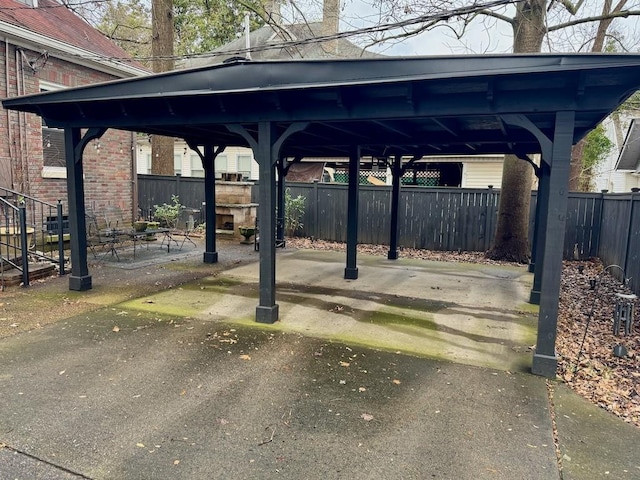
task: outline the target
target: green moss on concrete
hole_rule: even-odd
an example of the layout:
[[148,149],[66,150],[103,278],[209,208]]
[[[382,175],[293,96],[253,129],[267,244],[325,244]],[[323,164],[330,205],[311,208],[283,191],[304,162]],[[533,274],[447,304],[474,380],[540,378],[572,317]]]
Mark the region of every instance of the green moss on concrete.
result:
[[520,311],[528,313],[537,314],[539,313],[539,305],[535,305],[530,303],[523,303],[517,306],[518,311]]
[[354,318],[360,322],[388,326],[392,325],[411,326],[429,330],[437,330],[438,326],[433,320],[433,316],[426,314],[419,316],[408,315],[400,312],[396,312],[386,308],[374,311],[363,311]]

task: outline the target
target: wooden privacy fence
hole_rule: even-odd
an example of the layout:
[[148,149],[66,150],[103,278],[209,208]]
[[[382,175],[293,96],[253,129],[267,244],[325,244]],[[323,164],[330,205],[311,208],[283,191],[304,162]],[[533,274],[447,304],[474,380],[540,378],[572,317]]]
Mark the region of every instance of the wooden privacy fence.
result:
[[[399,246],[449,251],[485,251],[490,248],[496,228],[499,197],[499,189],[424,188],[407,186],[402,188],[400,195],[398,227],[399,231]],[[298,234],[325,240],[346,241],[347,189],[346,185],[288,183],[287,187],[293,196],[301,195],[306,198],[306,209],[302,221],[304,226]],[[576,194],[570,194],[567,216],[564,253],[566,259],[597,256],[603,198],[601,194]],[[359,222],[358,241],[362,243],[389,244],[391,200],[391,187],[373,186],[361,186],[359,200]],[[532,240],[537,194],[533,192],[531,202],[529,235]]]
[[203,210],[205,195],[204,182],[204,178],[191,177],[150,175],[137,175],[138,193],[138,200],[139,214],[144,218],[149,218],[150,213],[152,213],[154,205],[171,204],[172,195],[178,195],[180,203],[186,207],[196,210]]
[[[399,234],[399,246],[434,250],[457,251],[485,251],[489,249],[495,232],[500,191],[495,189],[474,189],[402,186],[400,195],[398,224]],[[564,259],[585,259],[598,256],[607,265],[615,264],[621,267],[635,292],[640,294],[640,194],[569,193],[564,246]],[[347,219],[347,185],[331,183],[288,183],[286,185],[292,196],[304,195],[306,207],[302,219],[303,226],[296,235],[331,241],[346,241]],[[391,186],[360,186],[358,243],[388,244],[391,213]],[[178,194],[182,204],[192,208],[202,208],[204,200],[204,183],[202,178],[170,177],[138,175],[139,205],[143,208],[171,201],[171,194]],[[529,235],[531,244],[535,216],[536,192],[532,192]],[[257,198],[257,184],[252,198]]]

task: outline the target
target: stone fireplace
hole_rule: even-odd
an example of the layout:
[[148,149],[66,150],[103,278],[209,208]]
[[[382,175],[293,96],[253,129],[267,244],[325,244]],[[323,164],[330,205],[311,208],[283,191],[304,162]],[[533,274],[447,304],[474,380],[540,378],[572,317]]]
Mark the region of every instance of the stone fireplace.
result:
[[251,203],[251,194],[252,182],[222,181],[216,181],[216,234],[229,235],[239,239],[243,238],[237,229],[241,226],[255,226],[258,203]]

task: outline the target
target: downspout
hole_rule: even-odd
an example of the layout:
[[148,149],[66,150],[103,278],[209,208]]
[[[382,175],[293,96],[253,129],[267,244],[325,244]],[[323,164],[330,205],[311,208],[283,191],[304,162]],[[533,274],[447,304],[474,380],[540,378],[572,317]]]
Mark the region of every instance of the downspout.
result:
[[[25,167],[26,179],[26,193],[31,195],[33,193],[31,189],[29,167],[29,160],[28,155],[29,151],[28,144],[28,135],[27,114],[23,112],[23,120],[22,124],[23,132],[23,138],[24,146],[22,150],[22,156],[24,163]],[[25,78],[23,65],[24,55],[21,51],[21,58],[20,67],[22,90],[22,95],[26,94],[25,93]]]
[[[14,159],[15,149],[13,143],[13,138],[10,117],[10,110],[6,109],[7,121],[8,148],[9,156],[10,185],[12,189],[15,189],[14,180]],[[5,45],[5,93],[6,98],[10,98],[9,79],[9,55],[10,51],[9,44],[9,40],[6,36],[4,39]]]
[[[25,112],[18,112],[18,138],[20,146],[20,160],[21,180],[20,190],[24,193],[29,194],[29,172],[27,166],[25,165],[27,160],[25,156],[27,128],[26,125],[27,121]],[[21,67],[22,64],[20,54],[20,50],[16,48],[16,96],[24,95],[24,71]]]
[[[22,133],[22,120],[23,122],[22,112],[18,112],[18,140],[20,155],[20,183],[19,190],[27,194],[25,187],[26,186],[25,181],[26,175],[24,161],[23,136]],[[21,96],[20,82],[19,61],[20,55],[18,50],[16,47],[15,56],[15,63],[16,85],[16,96]]]

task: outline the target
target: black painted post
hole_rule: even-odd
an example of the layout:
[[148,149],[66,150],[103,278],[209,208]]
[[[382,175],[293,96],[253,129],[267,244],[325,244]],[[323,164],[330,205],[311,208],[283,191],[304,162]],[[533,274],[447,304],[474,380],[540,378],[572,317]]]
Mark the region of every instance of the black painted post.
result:
[[556,377],[557,359],[555,348],[557,332],[557,320],[559,301],[558,295],[562,270],[562,262],[568,195],[570,163],[575,121],[575,112],[564,111],[556,113],[555,131],[554,133],[548,195],[549,200],[544,213],[546,220],[544,236],[542,280],[536,349],[533,356],[532,373],[551,378]]
[[402,159],[401,155],[395,155],[393,159],[393,164],[391,169],[392,173],[392,187],[391,208],[390,231],[390,235],[388,257],[389,260],[394,260],[398,258],[398,220],[399,204],[400,186],[402,174]]
[[205,239],[205,251],[203,255],[203,263],[216,263],[218,260],[218,253],[216,250],[216,214],[215,191],[215,161],[216,153],[213,145],[208,144],[204,146],[204,154],[201,158],[205,176],[205,220],[206,224]]
[[277,183],[277,208],[276,231],[276,245],[280,247],[285,247],[284,233],[285,211],[285,196],[286,190],[285,177],[284,158],[280,157],[276,164],[278,176]]
[[69,223],[71,258],[72,271],[69,280],[69,290],[84,291],[92,288],[92,279],[88,272],[87,255],[86,223],[85,214],[82,156],[80,151],[76,152],[81,142],[81,132],[79,128],[65,128],[65,156],[66,160],[69,218]]
[[29,248],[27,230],[26,207],[22,201],[18,211],[19,216],[20,236],[20,245],[22,268],[22,287],[29,287],[29,274],[28,251]]
[[314,178],[313,185],[313,197],[314,201],[312,206],[313,216],[314,221],[312,233],[313,232],[312,238],[319,238],[319,199],[318,184],[318,180]]
[[631,189],[629,212],[628,220],[626,229],[627,233],[625,245],[625,251],[622,268],[623,270],[623,276],[622,281],[625,282],[626,281],[625,277],[629,263],[630,249],[631,242],[632,238],[636,232],[633,231],[634,210],[635,204],[635,197],[638,192],[638,188],[635,187]]
[[275,301],[276,288],[275,284],[276,262],[276,250],[275,246],[276,222],[275,208],[276,204],[276,188],[273,146],[275,142],[274,125],[270,122],[260,122],[256,158],[259,164],[260,179],[258,215],[260,219],[260,252],[259,267],[260,281],[259,290],[259,304],[256,308],[256,321],[260,323],[273,323],[278,320],[279,308]]
[[65,268],[64,245],[64,236],[63,213],[63,207],[60,199],[58,202],[56,208],[57,217],[58,223],[57,222],[58,246],[59,270],[59,276],[65,275]]
[[537,246],[539,231],[539,225],[541,213],[540,205],[541,175],[538,179],[538,190],[536,196],[536,205],[534,215],[534,229],[532,237],[531,258],[528,267],[528,271],[531,273],[535,272],[535,265],[537,253]]
[[360,146],[353,148],[350,154],[349,165],[348,194],[347,233],[347,251],[346,266],[344,276],[345,279],[358,279],[357,256],[358,211],[360,156]]
[[547,214],[549,203],[550,173],[550,168],[547,162],[543,159],[540,166],[540,175],[538,185],[538,192],[537,196],[535,228],[534,235],[535,235],[533,244],[535,249],[534,255],[536,260],[534,264],[534,280],[530,295],[529,303],[536,305],[540,305],[540,297],[542,285],[542,272],[544,268],[544,252],[546,240],[545,234],[547,226]]

